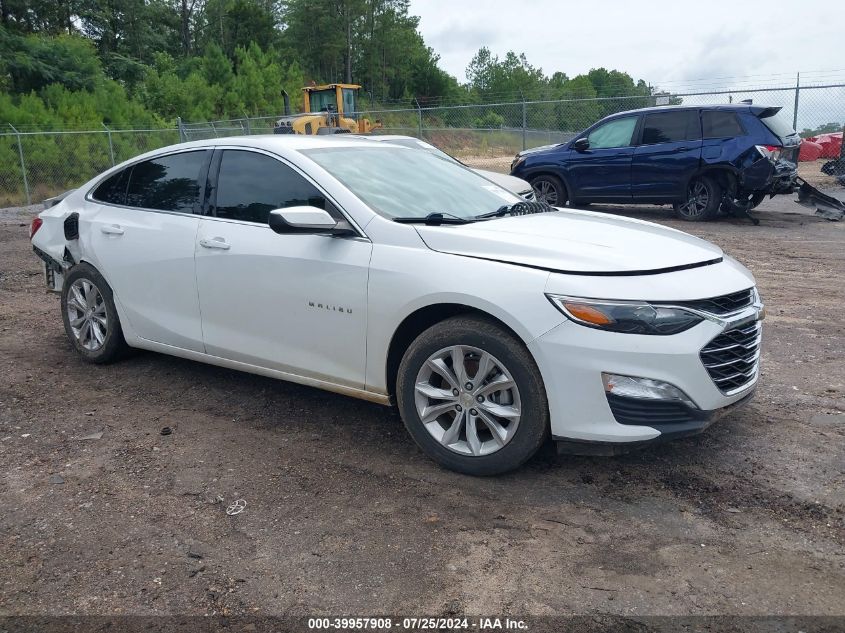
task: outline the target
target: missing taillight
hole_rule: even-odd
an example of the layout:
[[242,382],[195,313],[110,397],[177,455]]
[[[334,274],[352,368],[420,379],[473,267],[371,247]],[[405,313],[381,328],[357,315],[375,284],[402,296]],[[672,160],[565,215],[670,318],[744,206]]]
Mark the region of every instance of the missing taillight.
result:
[[43,220],[39,217],[34,217],[30,225],[30,240],[43,225]]
[[783,149],[781,146],[769,145],[755,145],[756,149],[763,157],[768,159],[773,163],[780,159],[782,150]]

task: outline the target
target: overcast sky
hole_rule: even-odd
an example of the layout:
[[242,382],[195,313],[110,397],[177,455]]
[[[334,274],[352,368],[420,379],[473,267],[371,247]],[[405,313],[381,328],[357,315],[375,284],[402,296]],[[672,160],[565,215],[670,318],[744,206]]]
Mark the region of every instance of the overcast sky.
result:
[[464,83],[466,67],[477,49],[485,45],[501,57],[509,50],[524,52],[532,65],[541,67],[548,76],[559,69],[571,77],[597,67],[622,70],[637,78],[671,89],[705,78],[695,86],[730,87],[756,81],[793,83],[796,71],[807,71],[807,81],[845,80],[845,23],[842,0],[761,1],[755,0],[647,0],[643,3],[618,0],[567,1],[563,0],[411,0],[411,13],[421,17],[420,29],[428,45],[441,55],[441,66]]

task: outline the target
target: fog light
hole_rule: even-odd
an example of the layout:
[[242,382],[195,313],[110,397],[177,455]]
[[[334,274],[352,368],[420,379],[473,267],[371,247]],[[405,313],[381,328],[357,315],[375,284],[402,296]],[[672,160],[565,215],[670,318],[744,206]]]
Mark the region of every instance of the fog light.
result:
[[692,400],[680,389],[666,382],[645,378],[611,374],[602,372],[602,376],[605,392],[617,396],[643,399],[681,402],[693,408],[698,408]]

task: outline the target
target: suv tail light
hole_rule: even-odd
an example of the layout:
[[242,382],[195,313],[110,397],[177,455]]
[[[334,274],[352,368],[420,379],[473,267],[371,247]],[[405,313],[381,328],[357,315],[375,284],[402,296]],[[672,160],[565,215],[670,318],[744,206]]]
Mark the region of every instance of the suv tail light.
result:
[[780,146],[770,145],[755,145],[757,151],[765,158],[769,160],[774,163],[780,158],[782,149],[784,149]]
[[39,217],[34,217],[30,225],[30,240],[41,227],[44,221]]

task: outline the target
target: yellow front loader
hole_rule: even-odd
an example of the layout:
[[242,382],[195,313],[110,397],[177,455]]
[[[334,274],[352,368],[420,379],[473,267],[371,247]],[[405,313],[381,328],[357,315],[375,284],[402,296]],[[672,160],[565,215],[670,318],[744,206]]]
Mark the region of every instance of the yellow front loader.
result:
[[288,95],[284,90],[285,115],[275,122],[274,134],[329,134],[346,133],[365,134],[382,126],[378,120],[374,123],[367,119],[357,115],[356,102],[359,85],[337,83],[317,86],[310,86],[303,88],[303,114],[291,115]]

